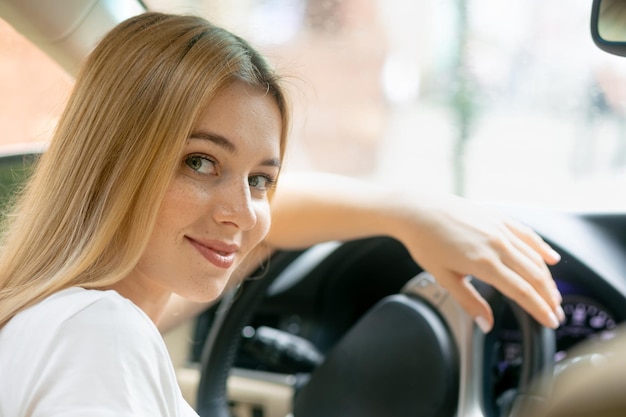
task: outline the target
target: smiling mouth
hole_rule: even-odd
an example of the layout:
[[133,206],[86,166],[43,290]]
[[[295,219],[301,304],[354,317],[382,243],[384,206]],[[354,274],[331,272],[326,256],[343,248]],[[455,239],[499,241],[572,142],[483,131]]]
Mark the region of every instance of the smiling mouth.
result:
[[201,243],[191,238],[187,237],[189,241],[203,257],[211,263],[219,268],[226,269],[230,268],[234,263],[236,254],[236,250],[224,250],[224,246],[228,246],[222,243],[216,242],[215,244],[211,243]]

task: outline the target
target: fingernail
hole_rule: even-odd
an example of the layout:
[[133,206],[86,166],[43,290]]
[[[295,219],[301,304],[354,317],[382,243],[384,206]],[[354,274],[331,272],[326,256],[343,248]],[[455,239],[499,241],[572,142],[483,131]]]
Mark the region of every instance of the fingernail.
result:
[[554,261],[555,262],[559,262],[561,259],[561,255],[553,249],[551,248],[549,248],[548,252],[550,256]]
[[564,311],[561,306],[558,306],[556,310],[556,314],[560,324],[562,324],[565,322],[566,318]]
[[554,329],[558,328],[560,326],[560,322],[556,315],[555,314],[551,312],[548,317],[550,324],[549,328],[550,327]]
[[491,327],[489,323],[485,318],[481,316],[477,316],[476,318],[475,316],[475,322],[482,332],[486,334],[487,333],[491,330]]

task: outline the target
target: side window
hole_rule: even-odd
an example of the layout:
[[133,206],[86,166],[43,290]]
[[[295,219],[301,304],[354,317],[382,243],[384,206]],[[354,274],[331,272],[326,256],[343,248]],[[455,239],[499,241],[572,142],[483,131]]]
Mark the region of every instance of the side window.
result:
[[16,188],[24,182],[32,170],[33,164],[37,159],[38,152],[49,139],[64,106],[65,101],[72,86],[72,78],[46,55],[0,18],[0,130],[2,134],[0,138],[0,217],[4,215],[8,203]]
[[0,157],[0,215],[4,215],[5,210],[12,197],[17,189],[22,186],[31,173],[38,156],[37,154],[24,154],[20,155],[13,155]]

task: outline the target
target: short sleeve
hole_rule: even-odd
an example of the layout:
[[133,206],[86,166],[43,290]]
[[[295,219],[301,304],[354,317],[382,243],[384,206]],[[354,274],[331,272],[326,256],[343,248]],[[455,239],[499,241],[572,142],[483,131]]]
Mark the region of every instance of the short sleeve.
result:
[[33,379],[32,391],[30,395],[28,415],[35,417],[170,417],[175,416],[188,417],[191,409],[182,398],[168,354],[160,335],[149,319],[127,300],[120,298],[103,298],[70,317],[61,324],[49,344],[46,361],[40,365],[39,376]]

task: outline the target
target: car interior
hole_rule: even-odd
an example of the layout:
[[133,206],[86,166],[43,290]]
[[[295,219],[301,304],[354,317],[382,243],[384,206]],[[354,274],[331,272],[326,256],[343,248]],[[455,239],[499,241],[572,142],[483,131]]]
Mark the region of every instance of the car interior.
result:
[[[559,404],[549,415],[601,415],[581,413],[585,406],[606,404],[620,397],[611,395],[609,385],[624,387],[625,376],[596,377],[597,363],[608,363],[616,374],[625,351],[620,341],[626,314],[626,196],[622,186],[626,171],[622,166],[618,175],[608,178],[603,174],[581,182],[592,192],[586,198],[577,190],[561,207],[485,198],[487,204],[534,229],[563,256],[561,262],[550,268],[563,298],[566,321],[555,331],[542,327],[516,305],[474,276],[471,281],[494,309],[495,328],[484,335],[436,279],[415,263],[401,243],[382,235],[348,242],[326,242],[303,250],[277,252],[254,273],[207,310],[164,334],[184,396],[202,416],[268,417],[359,416],[523,416],[555,398]],[[165,8],[164,3],[133,0],[74,0],[61,3],[42,0],[0,0],[0,18],[71,75],[101,35],[117,23],[144,10]],[[599,58],[626,56],[626,2],[619,0],[569,1],[567,7],[584,9],[585,26],[578,30],[593,43]],[[0,208],[4,207],[46,146],[31,143],[0,147]],[[285,18],[283,30],[288,32],[293,4],[308,5],[320,26],[329,18],[321,3],[337,6],[343,2],[287,2],[258,0],[257,17]],[[396,129],[413,120],[406,103],[428,93],[428,87],[416,87],[401,69],[391,67],[392,79],[407,83],[405,89],[386,89],[387,100],[407,116]],[[226,10],[221,16],[225,25],[234,27],[244,2],[234,2],[231,9],[216,1],[205,6]],[[507,163],[499,165],[481,154],[478,175],[502,176]],[[595,163],[626,155],[626,150],[604,140]],[[320,94],[320,103],[350,123],[354,121],[346,116],[360,99],[332,107]],[[345,24],[355,15],[367,22],[374,15],[359,11],[355,1],[346,1]],[[604,135],[614,126],[613,121],[596,119],[588,123]],[[350,154],[366,165],[371,152],[384,152],[368,141],[367,152]],[[587,135],[600,142],[592,131],[577,128],[576,133],[554,129],[548,134]],[[532,188],[541,182],[529,176],[519,179],[521,187]],[[367,54],[376,52],[376,41],[364,33],[358,42],[371,42]],[[543,162],[539,156],[536,161],[524,159],[524,168],[530,171]],[[325,119],[311,106],[311,124],[322,123]],[[174,11],[189,12],[193,2],[178,2]],[[460,120],[471,116],[461,104],[453,118]],[[348,42],[339,28],[328,32],[339,38],[328,42]],[[459,1],[458,18],[469,12],[468,2]],[[309,149],[304,135],[294,159]],[[483,8],[493,15],[501,9],[492,2]],[[492,62],[490,76],[500,77],[497,60]],[[585,199],[589,206],[572,208],[575,199]],[[416,12],[434,12],[427,0]],[[313,40],[304,54],[319,54]],[[362,167],[356,163],[348,174],[360,176]],[[322,88],[341,90],[341,86],[328,81]],[[430,166],[423,162],[416,175],[429,172]],[[359,113],[364,125],[378,122]],[[292,45],[283,49],[298,54],[304,53]],[[604,106],[609,106],[610,93],[603,93]],[[557,28],[542,35],[559,37]],[[325,128],[315,125],[314,134],[323,134]],[[567,193],[565,185],[550,194]],[[325,152],[333,151],[335,145],[326,143]],[[346,96],[357,91],[346,85]],[[278,54],[269,41],[267,51]],[[526,152],[522,146],[511,153]],[[463,99],[463,90],[453,97]],[[612,206],[605,197],[618,201]],[[505,117],[503,123],[517,124]]]

